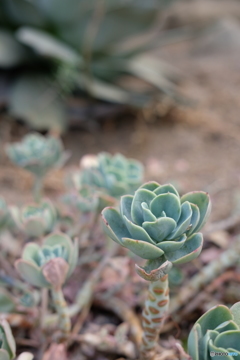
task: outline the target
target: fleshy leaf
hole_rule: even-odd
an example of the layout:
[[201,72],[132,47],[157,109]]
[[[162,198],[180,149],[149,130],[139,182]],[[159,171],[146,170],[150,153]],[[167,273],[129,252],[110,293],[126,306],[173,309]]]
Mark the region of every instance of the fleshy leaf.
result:
[[240,351],[240,330],[229,330],[231,331],[227,331],[218,335],[215,340],[214,343],[215,346],[220,346],[226,349],[227,348],[233,348],[239,351]]
[[219,305],[214,307],[208,311],[199,318],[197,322],[201,327],[203,335],[208,331],[206,330],[213,330],[221,324],[226,321],[229,321],[233,319],[232,315],[228,307],[227,307],[223,305]]
[[143,221],[144,222],[142,206],[140,205],[143,203],[147,203],[148,207],[151,202],[156,196],[154,193],[146,189],[140,189],[135,192],[135,194],[133,200],[131,213],[133,221],[139,225],[142,225]]
[[144,241],[139,240],[135,240],[128,238],[122,238],[122,241],[123,245],[137,255],[144,259],[156,259],[162,256],[163,255],[163,251],[155,246],[151,244]]
[[22,255],[22,259],[32,263],[32,264],[37,265],[38,265],[38,253],[40,249],[39,245],[38,245],[34,243],[30,243],[25,245]]
[[27,219],[24,223],[24,230],[26,234],[30,237],[40,237],[44,235],[45,229],[43,217],[41,220],[39,217],[34,217],[34,216],[32,217]]
[[143,213],[143,217],[145,222],[147,221],[151,222],[155,222],[156,220],[156,218],[151,211],[146,203],[142,203],[141,205]]
[[236,324],[237,324],[240,330],[240,302],[238,302],[234,304],[230,309],[231,312],[233,316],[233,318]]
[[156,244],[154,242],[145,230],[144,228],[131,222],[132,221],[128,220],[126,216],[123,216],[123,219],[127,228],[130,233],[132,238],[148,242],[154,245]]
[[179,220],[177,224],[177,226],[174,230],[167,238],[169,240],[175,239],[182,235],[184,233],[185,233],[191,221],[192,213],[191,207],[189,202],[186,202],[181,205],[181,215]]
[[50,285],[45,279],[41,272],[40,268],[26,260],[25,260],[20,259],[16,261],[15,266],[25,281],[29,282],[32,285],[40,287],[49,287]]
[[133,200],[133,196],[129,195],[125,195],[121,197],[120,203],[121,215],[124,216],[124,215],[131,221],[132,221],[131,212],[131,208]]
[[160,186],[156,189],[154,191],[155,194],[157,195],[169,193],[172,193],[175,194],[178,198],[179,196],[178,192],[173,185],[169,184],[165,184],[165,185]]
[[191,357],[195,360],[202,360],[200,359],[199,358],[199,341],[202,336],[201,326],[197,323],[193,326],[188,339],[188,351]]
[[130,237],[130,234],[125,225],[122,218],[116,209],[110,207],[106,208],[102,211],[102,214],[104,229],[107,235],[113,240],[121,245],[122,245],[122,237]]
[[179,198],[175,195],[171,193],[166,193],[168,194],[163,194],[159,195],[154,199],[152,201],[150,207],[151,210],[156,217],[161,217],[163,211],[165,212],[167,217],[171,218],[178,222],[181,212],[180,202]]
[[180,264],[185,263],[194,259],[200,254],[202,248],[203,242],[203,237],[201,233],[196,233],[198,234],[194,234],[188,238],[187,239],[184,244],[179,250],[171,252],[166,253],[165,255],[168,260],[175,264]]
[[151,182],[148,182],[144,184],[139,188],[142,189],[146,189],[152,191],[156,190],[160,185],[159,183],[153,181],[149,181]]
[[166,253],[169,252],[173,252],[180,249],[184,245],[187,238],[187,237],[185,234],[181,236],[181,238],[176,241],[170,240],[172,241],[163,241],[157,244],[157,246],[161,249]]
[[139,276],[148,281],[157,281],[167,274],[168,274],[172,267],[172,264],[168,261],[165,260],[164,256],[161,257],[154,260],[148,260],[145,265],[146,266],[141,267],[136,264],[135,265],[136,272],[137,272]]
[[[214,345],[212,340],[209,340],[209,352],[214,351],[212,352],[223,353],[225,354],[226,353],[226,349],[222,348],[223,347],[218,347]],[[221,357],[218,357],[219,359],[224,360],[234,360],[234,358],[233,357],[229,355],[230,356],[226,355],[221,355]],[[214,356],[215,358],[217,357],[215,356]]]
[[68,236],[65,234],[60,232],[56,232],[49,235],[44,239],[44,245],[52,247],[53,246],[58,245],[62,245],[67,249],[68,259],[67,257],[67,262],[70,263],[73,255],[73,246],[72,241],[69,236]]
[[173,230],[176,226],[176,222],[171,218],[167,217],[163,217],[158,219],[154,222],[144,222],[142,225],[143,227],[151,237],[152,238],[158,242],[160,242],[166,238]]
[[196,228],[199,222],[200,218],[200,212],[198,207],[197,206],[197,205],[190,203],[191,208],[192,212],[192,215],[190,223],[191,227],[187,233],[189,234],[187,235],[190,235],[195,232],[195,228]]
[[200,219],[194,231],[195,232],[199,231],[204,225],[210,213],[211,209],[211,202],[208,193],[200,191],[199,192],[195,191],[197,192],[191,192],[186,194],[182,196],[181,201],[183,204],[185,201],[189,201],[191,203],[195,204],[199,208],[200,214]]
[[10,358],[6,350],[2,349],[0,349],[0,359],[3,360],[10,360]]

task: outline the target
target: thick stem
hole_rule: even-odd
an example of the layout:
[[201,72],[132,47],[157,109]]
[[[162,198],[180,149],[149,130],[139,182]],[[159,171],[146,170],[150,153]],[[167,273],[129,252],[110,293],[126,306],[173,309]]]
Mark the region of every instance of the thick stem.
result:
[[36,176],[34,181],[33,190],[33,194],[35,202],[40,202],[42,194],[42,188],[43,182],[43,178],[41,177]]
[[142,316],[143,336],[141,349],[140,350],[141,360],[154,360],[156,353],[156,346],[161,328],[163,324],[167,314],[169,305],[169,294],[168,279],[168,275],[164,275],[159,281],[150,282],[148,296],[147,301],[146,299]]
[[61,288],[57,289],[52,289],[51,293],[54,304],[54,305],[59,316],[60,324],[60,328],[63,332],[64,334],[68,334],[70,331],[71,327],[71,323],[66,302]]

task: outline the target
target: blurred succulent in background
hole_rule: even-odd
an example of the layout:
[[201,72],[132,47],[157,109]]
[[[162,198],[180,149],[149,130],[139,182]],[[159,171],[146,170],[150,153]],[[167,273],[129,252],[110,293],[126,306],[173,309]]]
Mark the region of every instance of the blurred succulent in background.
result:
[[17,260],[16,267],[23,278],[32,285],[39,287],[51,287],[57,285],[57,279],[55,279],[55,283],[52,283],[50,278],[46,275],[46,266],[54,265],[53,260],[60,259],[59,266],[63,265],[64,271],[60,274],[61,278],[60,281],[62,285],[74,270],[77,262],[78,254],[78,248],[76,239],[74,242],[65,234],[61,233],[53,233],[44,239],[42,247],[34,243],[30,243],[26,245],[23,251],[21,259]]
[[79,173],[74,174],[73,179],[76,188],[79,189],[86,185],[94,187],[97,189],[102,189],[111,196],[116,197],[129,193],[133,193],[140,185],[143,179],[144,171],[143,165],[138,160],[128,159],[121,154],[117,154],[112,156],[108,153],[103,152],[98,154],[95,162],[93,158],[88,167],[83,168]]
[[53,233],[44,239],[42,246],[32,243],[26,245],[23,251],[22,258],[16,261],[15,265],[23,279],[30,283],[32,285],[42,288],[49,288],[51,291],[52,299],[59,316],[61,330],[66,334],[70,331],[71,323],[67,309],[67,305],[62,291],[62,287],[65,282],[72,274],[77,264],[78,256],[78,243],[76,238],[73,243],[70,237],[63,233]]
[[211,208],[208,194],[203,192],[194,192],[186,194],[180,198],[178,191],[170,184],[160,186],[157,182],[150,182],[143,185],[135,192],[134,196],[126,195],[121,197],[120,209],[120,213],[113,208],[105,208],[102,213],[105,230],[107,234],[116,242],[125,247],[144,259],[154,260],[162,257],[172,263],[180,264],[191,260],[197,257],[201,250],[203,242],[202,234],[197,232],[204,226]]
[[[13,85],[9,102],[10,112],[26,120],[33,126],[39,129],[51,127],[64,127],[64,110],[60,96],[76,88],[80,89],[94,97],[111,102],[143,106],[156,94],[156,89],[174,98],[178,97],[176,88],[172,81],[173,73],[167,65],[149,55],[142,56],[150,49],[168,41],[176,36],[176,32],[163,32],[162,37],[157,26],[160,16],[172,1],[160,0],[143,0],[87,1],[63,0],[60,8],[56,0],[30,2],[26,0],[2,0],[0,7],[3,19],[0,34],[1,49],[0,54],[0,67],[11,69],[26,65],[24,69],[28,70],[17,79]],[[141,89],[129,86],[132,82],[124,85],[120,83],[122,76],[127,74],[133,78],[140,78],[152,86]]]
[[10,360],[16,357],[16,346],[15,341],[13,337],[11,329],[9,325],[6,320],[0,320],[0,360]]
[[10,208],[10,211],[13,219],[18,229],[22,231],[29,237],[40,237],[49,233],[54,230],[57,220],[57,212],[54,206],[50,200],[43,200],[38,204],[31,204],[27,205],[20,209],[14,206]]
[[[193,360],[207,360],[211,358],[216,359],[220,359],[231,360],[240,358],[240,301],[231,307],[230,309],[223,305],[219,305],[211,309],[199,318],[191,330],[188,340],[188,351]],[[224,353],[221,355],[209,355],[212,353]]]
[[4,198],[0,196],[0,231],[1,231],[9,225],[10,219],[10,215],[9,211],[8,206]]
[[52,136],[48,136],[46,137],[40,134],[36,133],[32,133],[25,136],[21,142],[6,145],[6,152],[11,161],[20,167],[25,169],[35,175],[35,183],[34,188],[35,200],[39,202],[41,193],[42,181],[43,177],[53,168],[62,166],[69,157],[69,153],[66,151],[64,151],[63,145],[60,139]]

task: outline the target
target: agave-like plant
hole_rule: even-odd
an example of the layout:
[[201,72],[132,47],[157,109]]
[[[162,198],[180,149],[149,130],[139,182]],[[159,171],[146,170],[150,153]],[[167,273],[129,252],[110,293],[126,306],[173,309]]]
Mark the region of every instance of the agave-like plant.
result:
[[112,156],[109,153],[103,152],[98,154],[95,160],[90,163],[87,167],[83,168],[81,172],[73,175],[73,180],[76,187],[80,189],[84,185],[89,185],[98,189],[102,189],[111,196],[116,197],[129,193],[133,193],[138,188],[142,182],[144,173],[144,167],[139,161],[127,158],[121,154],[116,154]]
[[240,301],[229,308],[223,305],[219,305],[212,308],[199,318],[191,330],[188,340],[188,351],[193,360],[207,360],[212,359],[219,360],[217,359],[229,360],[240,359]]
[[[58,1],[54,0],[29,2],[28,0],[2,0],[0,6],[0,12],[3,16],[3,29],[0,33],[1,51],[0,66],[8,68],[15,67],[22,64],[33,64],[37,62],[51,65],[43,69],[56,69],[52,72],[46,70],[44,74],[48,75],[48,79],[53,80],[50,74],[54,73],[58,84],[56,92],[56,81],[48,81],[40,74],[40,66],[36,66],[37,71],[31,76],[22,76],[13,86],[10,101],[10,109],[12,113],[17,114],[39,128],[43,128],[50,125],[52,120],[57,125],[57,118],[61,118],[63,111],[59,95],[62,90],[68,91],[75,87],[80,88],[97,98],[120,103],[128,103],[141,106],[151,100],[154,87],[171,96],[176,96],[176,90],[168,78],[167,66],[162,65],[158,60],[141,56],[149,49],[156,46],[159,39],[159,32],[154,27],[161,12],[174,0],[117,0],[113,1],[105,0],[97,1],[82,0],[78,2],[74,0],[62,0],[60,8]],[[126,73],[138,78],[142,78],[155,86],[150,90],[142,92],[124,87],[118,81],[121,76]],[[164,43],[169,38],[169,34],[163,34]],[[45,93],[51,94],[46,102]]]
[[64,151],[63,145],[60,139],[52,136],[44,136],[40,134],[36,133],[32,133],[25,136],[21,142],[6,145],[6,152],[11,161],[20,167],[21,167],[34,174],[35,178],[35,183],[34,190],[36,202],[40,200],[40,196],[42,184],[42,180],[46,173],[50,171],[54,167],[58,167],[64,164],[69,156],[68,152]]
[[54,230],[56,224],[57,218],[57,212],[54,206],[50,200],[46,199],[36,204],[30,204],[26,205],[20,209],[14,206],[10,207],[10,211],[13,219],[18,229],[22,231],[29,237],[40,237],[49,233]]
[[71,324],[67,311],[67,306],[62,291],[62,287],[65,282],[73,272],[76,266],[78,257],[78,248],[77,239],[73,242],[66,234],[60,233],[52,233],[44,239],[42,247],[34,243],[30,243],[25,246],[22,254],[22,258],[16,261],[15,265],[24,280],[35,286],[42,288],[50,288],[55,307],[60,317],[60,323],[61,329],[65,332],[69,332]]
[[15,341],[12,334],[11,329],[7,321],[5,320],[0,320],[0,360],[10,360],[16,357],[16,346]]
[[120,202],[120,212],[110,206],[102,211],[103,223],[106,234],[113,240],[142,258],[148,260],[144,267],[136,266],[137,273],[150,282],[149,289],[149,295],[143,311],[143,327],[144,331],[141,355],[144,360],[155,356],[155,346],[161,325],[167,313],[169,302],[168,273],[173,264],[181,264],[193,260],[200,254],[203,243],[203,235],[198,232],[204,225],[209,215],[211,207],[210,199],[207,193],[201,191],[188,193],[180,197],[176,189],[171,184],[161,185],[156,182],[148,182],[140,187],[133,195],[122,196]]

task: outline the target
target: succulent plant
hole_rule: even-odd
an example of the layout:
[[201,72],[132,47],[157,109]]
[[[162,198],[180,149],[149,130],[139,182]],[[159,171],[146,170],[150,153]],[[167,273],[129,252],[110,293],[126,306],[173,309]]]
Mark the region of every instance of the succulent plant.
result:
[[192,192],[180,197],[173,185],[169,184],[161,185],[156,182],[148,182],[140,187],[133,195],[125,195],[120,198],[120,213],[112,207],[105,208],[102,212],[104,229],[107,235],[119,244],[127,248],[137,255],[148,260],[144,267],[136,266],[137,273],[142,277],[150,282],[148,297],[145,302],[142,316],[143,336],[140,351],[140,358],[146,360],[155,358],[156,352],[156,345],[161,327],[167,314],[169,303],[169,297],[168,274],[173,264],[181,264],[196,258],[202,249],[203,239],[202,234],[198,232],[202,227],[207,219],[211,206],[208,194],[203,192]]
[[0,231],[6,227],[8,226],[9,222],[9,218],[10,216],[8,206],[6,202],[3,197],[0,197]]
[[102,213],[104,226],[106,232],[114,241],[127,248],[144,259],[154,260],[164,256],[166,260],[176,264],[184,263],[197,257],[201,250],[203,241],[202,234],[197,232],[202,228],[206,221],[210,211],[210,200],[208,194],[203,192],[192,192],[180,197],[177,191],[171,184],[163,185],[162,186],[155,182],[150,182],[143,185],[135,192],[134,196],[126,195],[121,197],[120,208],[120,213],[112,207],[105,208]]
[[50,200],[43,200],[38,204],[29,204],[20,209],[16,207],[11,207],[10,210],[13,219],[18,228],[19,229],[24,232],[27,236],[32,237],[40,237],[49,233],[53,230],[57,220],[57,213],[55,208]]
[[98,154],[96,161],[88,167],[83,168],[83,170],[78,174],[74,175],[74,182],[76,187],[80,188],[84,185],[89,185],[99,189],[103,189],[110,195],[114,197],[118,197],[125,194],[134,192],[142,182],[144,169],[142,164],[136,160],[128,159],[121,154],[116,154],[112,157],[109,153],[103,152]]
[[14,144],[8,144],[6,147],[6,152],[9,158],[17,165],[27,170],[35,175],[34,192],[35,200],[39,201],[41,196],[42,180],[46,173],[54,167],[62,166],[69,156],[69,153],[63,150],[63,145],[60,139],[52,136],[48,136],[46,137],[36,133],[32,133],[25,136],[22,141]]
[[[62,125],[64,114],[61,95],[70,91],[74,88],[79,88],[91,94],[91,96],[112,102],[142,106],[151,100],[157,89],[165,94],[176,98],[178,94],[172,78],[175,73],[151,55],[143,57],[147,50],[160,42],[161,35],[155,25],[161,13],[173,1],[159,0],[148,0],[147,4],[142,0],[120,0],[99,2],[84,0],[80,3],[73,0],[63,0],[60,9],[56,0],[30,2],[26,0],[1,0],[0,5],[0,12],[3,17],[2,26],[0,33],[1,50],[0,67],[7,68],[13,68],[23,65],[20,78],[12,84],[14,90],[10,92],[10,111],[24,119],[39,129]],[[135,78],[142,78],[153,86],[150,88],[134,89],[120,84],[119,78],[126,73]],[[42,64],[49,66],[33,66],[35,72],[31,75],[28,65]],[[165,43],[173,35],[162,33],[162,39]],[[46,93],[51,95],[46,100]]]
[[191,330],[188,340],[188,351],[193,360],[207,360],[211,359],[218,360],[222,359],[229,360],[240,359],[240,301],[229,308],[223,305],[219,305],[212,308],[199,318]]
[[0,320],[0,360],[10,360],[16,357],[16,346],[15,341],[13,337],[11,329],[7,321],[5,320]]
[[77,238],[73,243],[67,235],[63,233],[53,233],[45,238],[42,247],[36,244],[32,243],[26,245],[23,251],[22,258],[16,261],[15,266],[23,278],[32,285],[42,288],[50,288],[54,304],[60,318],[60,324],[61,330],[65,333],[70,332],[71,324],[67,309],[67,305],[62,292],[62,287],[65,282],[73,272],[76,266],[78,257],[78,247]]
[[16,267],[19,272],[24,279],[26,281],[35,286],[40,287],[47,287],[49,288],[55,285],[50,279],[46,274],[45,270],[48,263],[53,263],[52,259],[53,260],[57,259],[61,259],[61,262],[66,264],[67,271],[64,271],[64,275],[61,279],[62,285],[67,278],[71,275],[75,268],[77,262],[78,254],[78,249],[76,240],[74,244],[67,235],[63,233],[53,233],[48,236],[44,239],[42,247],[34,243],[30,243],[26,245],[24,249],[22,254],[22,258],[16,261]]
[[45,176],[47,172],[53,168],[53,167],[58,166],[64,161],[67,154],[64,152],[62,143],[60,139],[55,137],[51,136],[46,137],[40,134],[36,133],[32,133],[25,136],[21,142],[6,145],[6,150],[7,154],[12,161],[17,165],[27,170],[32,173],[37,177],[41,177]]

